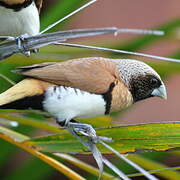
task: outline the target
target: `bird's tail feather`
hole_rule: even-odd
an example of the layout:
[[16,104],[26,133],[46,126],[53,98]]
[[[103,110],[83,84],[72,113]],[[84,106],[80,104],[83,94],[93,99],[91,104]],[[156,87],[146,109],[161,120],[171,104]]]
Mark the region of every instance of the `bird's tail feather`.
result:
[[15,85],[4,92],[0,94],[0,109],[25,109],[29,108],[38,109],[42,109],[42,102],[44,97],[44,93],[47,88],[51,86],[52,86],[52,84],[42,81],[34,79],[32,79],[28,78],[30,79],[25,79],[21,81]]

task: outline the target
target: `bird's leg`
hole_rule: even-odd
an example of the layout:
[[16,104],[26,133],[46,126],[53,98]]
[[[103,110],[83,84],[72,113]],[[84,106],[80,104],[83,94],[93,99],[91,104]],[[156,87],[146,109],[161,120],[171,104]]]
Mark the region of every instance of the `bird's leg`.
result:
[[70,121],[66,123],[66,121],[58,121],[57,119],[57,123],[61,126],[67,128],[67,129],[72,131],[78,136],[82,135],[88,137],[92,138],[93,141],[97,140],[97,137],[96,132],[92,126],[88,124],[80,123],[76,121],[73,119],[71,120]]
[[25,56],[29,57],[31,52],[24,49],[23,43],[26,38],[30,36],[27,34],[22,34],[24,35],[19,35],[21,36],[16,37],[16,43],[17,41],[18,48]]
[[23,45],[23,41],[28,37],[30,36],[28,34],[24,34],[22,35],[21,35],[17,37],[16,36],[16,41],[19,49],[25,56],[29,57],[32,51],[32,53],[37,53],[38,51],[38,49],[34,49],[29,51],[24,49]]
[[100,139],[102,141],[112,142],[112,138],[105,137],[99,136],[96,135],[96,131],[95,130],[91,125],[77,122],[75,120],[71,120],[71,121],[67,123],[66,127],[69,129],[72,129],[78,136],[79,134],[87,137],[90,138],[93,143],[98,143]]
[[[127,176],[103,156],[97,147],[95,143],[97,142],[102,144],[102,141],[106,140],[111,141],[113,140],[110,138],[104,137],[100,137],[96,136],[96,133],[92,126],[88,124],[82,124],[77,122],[78,121],[72,120],[70,122],[70,128],[67,127],[68,131],[73,135],[87,148],[91,151],[94,158],[99,168],[99,178],[97,179],[101,179],[103,173],[104,165],[105,164],[121,178],[125,180],[130,180]],[[96,137],[96,142],[94,142],[94,138],[92,141],[92,139],[89,135],[88,132],[85,132],[83,131],[88,129],[93,135],[93,138]],[[81,138],[78,133],[80,133],[88,137],[87,139]],[[75,127],[74,129],[74,125],[75,123]],[[93,128],[93,132],[91,131]],[[78,124],[78,127],[77,125]],[[80,124],[80,127],[79,125]],[[89,126],[86,126],[87,125]]]
[[[68,131],[82,143],[80,144],[82,144],[88,149],[92,152],[94,159],[95,157],[95,161],[96,161],[99,168],[99,178],[97,179],[101,179],[101,178],[103,171],[104,166],[103,163],[103,158],[101,153],[96,146],[96,145],[89,137],[89,135],[87,139],[82,138],[78,133],[80,133],[83,131],[79,132],[75,131],[73,123],[76,124],[81,124],[79,123],[73,119],[69,122],[71,123],[69,129],[68,126],[66,126]],[[65,127],[65,122],[62,124],[61,122],[60,125],[64,125]],[[91,127],[94,131],[96,136],[96,133],[92,126]],[[78,126],[78,128],[81,128],[79,126]],[[79,130],[81,129],[79,129],[77,129]],[[59,122],[58,123],[59,125]]]
[[[6,41],[16,41],[19,51],[23,53],[24,55],[29,57],[30,55],[30,51],[24,49],[23,43],[25,39],[26,38],[30,36],[28,34],[24,34],[17,37],[9,36],[0,36],[0,43],[4,43]],[[36,52],[36,50],[31,51],[34,52]]]
[[94,129],[91,125],[87,124],[80,123],[74,122],[68,122],[67,126],[66,124],[67,128],[73,129],[75,133],[76,131],[77,135],[79,133],[85,136],[92,138],[93,141],[96,141],[97,139],[96,131]]
[[57,119],[57,123],[61,126],[68,129],[69,130],[73,131],[76,135],[77,136],[82,136],[82,135],[86,137],[90,138],[90,140],[94,143],[98,143],[99,141],[99,140],[108,142],[112,142],[112,138],[107,137],[99,136],[96,135],[96,131],[95,130],[91,125],[83,123],[80,123],[73,119],[71,120],[67,123],[65,122],[67,121],[58,121]]
[[[66,121],[61,121],[61,122],[57,120],[57,123],[61,126],[66,127],[69,132],[74,136],[87,148],[92,152],[93,156],[95,159],[99,168],[99,178],[97,179],[101,179],[103,173],[104,165],[105,164],[121,178],[127,180],[129,180],[129,178],[122,172],[109,161],[104,157],[103,156],[96,146],[95,142],[93,141],[92,140],[87,132],[84,132],[85,129],[86,131],[86,127],[90,128],[90,132],[92,128],[93,129],[93,133],[92,134],[97,138],[97,142],[101,143],[102,145],[102,140],[107,139],[105,140],[112,141],[112,139],[110,138],[104,137],[100,137],[96,136],[96,134],[95,130],[91,126],[87,124],[83,124],[79,123],[73,119],[70,122],[70,124],[66,125]],[[83,134],[84,135],[89,137],[86,139],[80,137],[79,133]],[[86,126],[87,125],[89,126]]]

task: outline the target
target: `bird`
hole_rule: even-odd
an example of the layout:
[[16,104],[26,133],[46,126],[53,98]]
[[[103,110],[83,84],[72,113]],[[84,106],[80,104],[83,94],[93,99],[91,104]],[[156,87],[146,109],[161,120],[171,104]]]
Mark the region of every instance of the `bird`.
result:
[[[1,0],[0,3],[0,25],[1,23],[0,32],[0,43],[3,43],[7,41],[16,40],[19,50],[21,50],[24,55],[29,56],[30,57],[31,51],[25,51],[22,44],[23,40],[27,37],[36,35],[39,33],[40,29],[40,21],[39,14],[42,6],[43,0]],[[38,50],[36,49],[32,51],[33,52],[37,52]]]
[[0,36],[6,36],[17,37],[26,34],[30,36],[36,35],[39,33],[40,29],[40,25],[39,14],[42,4],[43,0],[1,0],[0,3],[0,25],[1,23],[0,32]]
[[123,109],[139,101],[152,97],[159,97],[165,99],[167,98],[166,88],[158,73],[152,68],[144,62],[132,59],[113,59],[101,57],[89,57],[85,58],[74,59],[62,62],[49,62],[27,66],[17,67],[13,72],[26,76],[24,79],[4,92],[0,94],[0,109],[27,109],[29,108],[37,110],[42,110],[51,114],[60,126],[74,129],[76,133],[81,132],[83,134],[93,138],[97,137],[94,129],[91,124],[84,124],[78,121],[83,118],[90,118],[109,114]]

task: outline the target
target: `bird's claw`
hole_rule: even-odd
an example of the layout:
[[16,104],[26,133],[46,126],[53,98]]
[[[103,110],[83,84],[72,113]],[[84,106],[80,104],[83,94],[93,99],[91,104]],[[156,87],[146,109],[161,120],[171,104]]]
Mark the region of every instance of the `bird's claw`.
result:
[[[105,137],[97,136],[95,131],[92,127],[92,126],[87,124],[73,123],[70,122],[67,127],[68,130],[86,147],[91,151],[94,158],[99,168],[99,178],[100,180],[103,174],[104,164],[106,165],[118,175],[120,176],[118,177],[123,177],[122,179],[130,180],[128,178],[128,177],[103,156],[99,150],[96,145],[96,143],[98,143],[102,144],[103,141],[106,141],[111,142],[112,140],[111,138]],[[87,137],[87,139],[81,138],[79,134],[83,135],[83,136]],[[94,136],[91,136],[92,135]]]
[[[96,143],[98,143],[105,147],[119,158],[123,160],[127,163],[131,165],[131,166],[139,171],[150,180],[158,180],[158,179],[142,168],[138,165],[131,161],[123,155],[104,142],[105,141],[112,142],[112,140],[111,138],[98,136],[97,137],[96,132],[92,126],[88,124],[77,123],[73,122],[68,122],[68,124],[66,126],[67,130],[73,135],[87,148],[92,152],[93,157],[94,157],[99,168],[99,179],[101,179],[103,173],[104,165],[105,164],[106,165],[113,171],[122,179],[126,180],[130,180],[129,177],[120,170],[115,166],[107,159],[103,156],[99,150],[96,145]],[[81,138],[79,134],[83,135],[84,136],[88,138]]]
[[5,41],[16,41],[19,51],[23,53],[24,55],[29,57],[30,55],[30,51],[26,50],[23,45],[24,42],[27,37],[29,37],[29,35],[28,34],[24,34],[17,37],[11,36],[0,36],[0,39],[4,40],[1,42],[3,43]]
[[78,135],[79,135],[79,134],[89,138],[94,144],[98,143],[101,139],[101,141],[112,142],[112,138],[105,137],[101,136],[97,136],[96,133],[95,129],[90,125],[89,124],[75,123],[69,122],[67,126],[70,128],[72,128],[74,132]]
[[101,142],[99,141],[113,142],[112,138],[101,136],[91,136],[91,134],[86,133],[83,131],[77,131],[84,136],[85,136],[91,139],[91,141],[95,144]]
[[29,57],[31,53],[31,52],[25,49],[23,45],[24,42],[27,37],[29,37],[29,35],[28,34],[25,34],[21,35],[15,38],[15,40],[16,40],[19,51],[23,53],[25,56]]

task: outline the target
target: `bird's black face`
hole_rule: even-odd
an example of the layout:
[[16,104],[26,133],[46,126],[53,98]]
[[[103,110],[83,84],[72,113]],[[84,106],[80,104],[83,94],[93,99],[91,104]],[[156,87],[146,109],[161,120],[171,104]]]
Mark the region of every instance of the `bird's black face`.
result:
[[133,98],[133,101],[136,102],[150,97],[157,96],[158,96],[157,94],[153,93],[154,91],[162,86],[162,81],[155,76],[151,75],[148,75],[144,76],[140,76],[135,78],[131,80],[130,85],[130,90],[132,94]]

